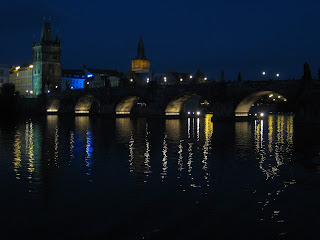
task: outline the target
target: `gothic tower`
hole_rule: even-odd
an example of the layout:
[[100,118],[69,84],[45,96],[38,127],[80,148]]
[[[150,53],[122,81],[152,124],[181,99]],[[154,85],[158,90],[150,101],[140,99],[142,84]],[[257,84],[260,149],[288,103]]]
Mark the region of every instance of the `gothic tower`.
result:
[[148,73],[150,70],[150,61],[145,57],[143,40],[141,35],[140,40],[138,46],[138,51],[137,56],[136,58],[132,60],[132,71],[136,72],[137,73]]
[[36,96],[47,91],[54,92],[61,90],[61,44],[59,36],[57,35],[55,40],[53,40],[53,34],[52,36],[51,26],[49,22],[44,22],[41,36],[40,41],[37,45],[34,41],[32,46],[33,54],[33,91]]

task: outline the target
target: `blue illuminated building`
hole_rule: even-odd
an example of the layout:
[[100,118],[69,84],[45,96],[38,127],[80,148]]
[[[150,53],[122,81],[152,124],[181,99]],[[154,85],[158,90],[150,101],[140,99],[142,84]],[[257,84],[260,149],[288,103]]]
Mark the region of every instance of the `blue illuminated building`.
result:
[[62,90],[73,89],[83,89],[84,87],[84,82],[87,77],[83,71],[81,70],[77,70],[63,69],[62,72]]

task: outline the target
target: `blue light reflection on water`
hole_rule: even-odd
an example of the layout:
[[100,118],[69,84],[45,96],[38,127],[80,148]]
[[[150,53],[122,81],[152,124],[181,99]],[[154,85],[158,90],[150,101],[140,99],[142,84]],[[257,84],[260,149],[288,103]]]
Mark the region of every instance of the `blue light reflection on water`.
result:
[[[313,184],[319,184],[317,176],[309,170],[310,162],[299,162],[305,155],[300,146],[305,142],[297,129],[295,136],[292,116],[269,116],[263,120],[252,122],[211,122],[211,114],[204,118],[172,119],[132,119],[128,118],[104,119],[82,116],[73,118],[49,116],[45,119],[34,119],[15,123],[10,127],[2,125],[0,129],[0,151],[5,158],[0,162],[0,169],[4,174],[0,175],[2,181],[1,190],[7,197],[3,202],[7,209],[14,209],[22,220],[42,226],[43,231],[47,230],[39,219],[53,222],[60,219],[57,229],[62,228],[72,235],[78,233],[89,234],[84,227],[97,234],[108,229],[112,231],[116,224],[124,224],[129,221],[134,223],[128,229],[126,234],[168,231],[176,224],[186,231],[181,236],[188,233],[192,234],[192,229],[201,230],[210,223],[216,224],[220,237],[228,237],[228,226],[232,226],[235,231],[242,231],[243,224],[247,224],[246,230],[250,232],[249,224],[263,232],[271,226],[270,237],[285,233],[289,236],[294,230],[296,216],[288,210],[288,206],[293,207],[304,217],[301,209],[306,209],[294,199],[294,191],[305,191],[299,182],[311,176],[314,180]],[[59,218],[63,213],[74,219],[74,224]],[[86,213],[91,220],[89,227],[84,223]],[[14,229],[14,217],[12,222],[8,222],[8,229]],[[319,142],[312,142],[312,146],[319,146]],[[316,193],[306,193],[316,198]],[[46,217],[48,213],[52,214],[50,220]],[[26,214],[32,210],[36,215]],[[227,215],[228,221],[220,218]],[[18,205],[25,207],[17,210]],[[313,215],[313,219],[317,221],[317,216]],[[57,230],[56,235],[63,234]],[[185,223],[184,228],[179,222]],[[315,210],[316,206],[309,204]],[[307,196],[304,201],[309,202]]]

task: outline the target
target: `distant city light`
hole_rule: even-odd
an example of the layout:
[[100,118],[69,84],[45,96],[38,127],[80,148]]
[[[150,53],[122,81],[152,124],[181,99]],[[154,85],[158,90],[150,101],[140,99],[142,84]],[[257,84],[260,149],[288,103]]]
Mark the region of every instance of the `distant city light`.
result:
[[266,72],[264,71],[263,70],[262,75],[266,75]]
[[50,93],[50,90],[46,91],[49,93]]
[[55,86],[56,90],[58,87],[59,86]]
[[33,65],[30,65],[29,68],[33,68]]
[[147,78],[147,83],[149,83],[149,78]]
[[33,94],[33,91],[31,89],[30,93]]
[[25,91],[28,92],[28,90]]
[[88,74],[87,77],[88,78],[92,77],[94,75],[92,74]]
[[205,76],[204,80],[206,81],[207,79]]
[[194,76],[190,75],[190,79],[191,78]]
[[281,75],[278,73],[277,72],[276,77],[279,77]]
[[133,79],[130,79],[130,82],[133,82]]
[[70,88],[73,89],[73,87]]
[[270,94],[269,96],[270,98],[273,97],[273,94]]
[[264,113],[260,113],[260,116],[263,117],[264,115]]
[[180,81],[182,82],[183,80],[181,77]]
[[188,115],[190,115],[190,112],[188,112]]
[[19,70],[20,68],[20,66],[18,66],[14,69]]
[[200,115],[200,111],[199,112],[198,110],[197,115]]
[[281,98],[280,94],[278,97],[279,98]]

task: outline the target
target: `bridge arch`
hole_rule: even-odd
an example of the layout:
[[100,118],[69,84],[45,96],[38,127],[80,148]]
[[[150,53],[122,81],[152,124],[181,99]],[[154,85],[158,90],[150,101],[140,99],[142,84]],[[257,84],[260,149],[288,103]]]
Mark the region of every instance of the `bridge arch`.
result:
[[99,112],[100,104],[99,100],[92,95],[91,94],[87,94],[79,98],[76,104],[74,109],[76,114],[90,114]]
[[140,97],[136,96],[129,96],[124,98],[116,105],[115,112],[118,115],[128,115],[132,112],[131,111],[134,106],[134,105],[138,103],[140,99]]
[[56,98],[49,98],[46,105],[46,110],[48,114],[57,114],[59,110],[60,106],[60,100]]
[[188,109],[184,109],[185,106],[187,102],[193,98],[195,99],[196,104],[194,103],[190,105],[194,105],[192,106],[188,106],[191,110],[192,111],[198,111],[200,108],[200,98],[202,98],[201,96],[195,93],[191,92],[188,92],[181,94],[171,100],[167,105],[164,112],[166,116],[180,116],[183,111],[188,111]]
[[235,110],[235,116],[238,117],[245,117],[249,116],[249,112],[253,104],[259,99],[267,96],[275,100],[275,96],[278,99],[285,101],[287,101],[287,99],[280,94],[273,91],[257,91],[245,97],[237,106]]

